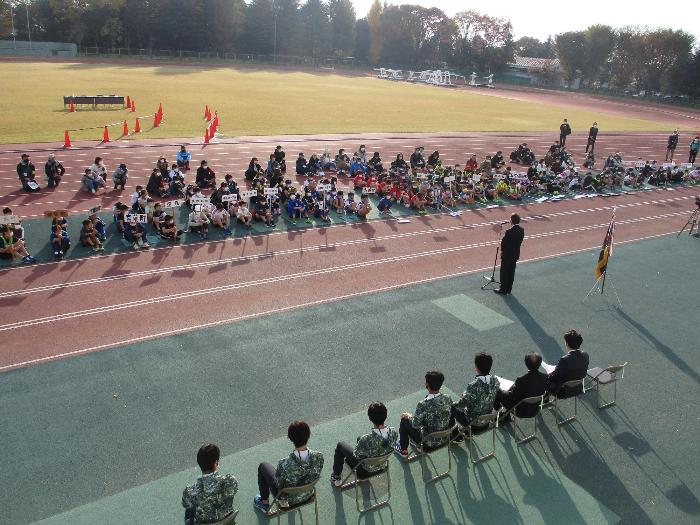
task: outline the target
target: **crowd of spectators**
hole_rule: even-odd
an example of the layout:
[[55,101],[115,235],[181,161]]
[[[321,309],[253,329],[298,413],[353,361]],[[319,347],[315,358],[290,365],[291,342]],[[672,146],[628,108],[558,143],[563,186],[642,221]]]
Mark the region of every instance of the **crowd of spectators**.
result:
[[[152,233],[167,241],[178,242],[188,230],[207,240],[211,227],[231,236],[234,222],[250,229],[257,222],[274,229],[281,218],[294,225],[301,220],[311,224],[314,219],[331,223],[330,212],[364,221],[375,207],[381,215],[388,215],[395,206],[406,207],[420,214],[477,203],[487,204],[504,198],[518,201],[528,196],[557,195],[624,190],[686,182],[696,184],[700,179],[700,170],[691,164],[680,165],[639,159],[626,162],[618,151],[605,159],[601,170],[594,170],[595,158],[594,149],[598,131],[595,122],[589,133],[587,157],[582,168],[577,166],[565,143],[568,123],[562,123],[562,136],[540,157],[524,142],[510,154],[511,162],[528,166],[518,171],[507,165],[501,150],[480,160],[473,154],[463,163],[446,163],[437,150],[427,154],[421,146],[415,147],[407,162],[402,152],[389,160],[382,159],[380,152],[368,152],[364,143],[350,156],[343,147],[333,157],[327,150],[320,154],[298,153],[294,166],[296,182],[288,172],[284,147],[277,145],[264,168],[254,156],[244,173],[246,187],[239,187],[232,174],[226,174],[222,180],[205,160],[200,160],[193,179],[187,180],[192,155],[183,144],[174,163],[162,156],[157,160],[145,186],[137,185],[128,204],[119,202],[114,206],[114,220],[119,231],[135,250],[149,247],[147,235]],[[107,185],[108,169],[101,157],[97,157],[81,178],[83,189],[94,194]],[[105,237],[103,224],[99,235],[95,217],[85,217],[93,226],[84,223],[80,233],[80,243],[97,251],[102,249]],[[40,189],[29,155],[24,154],[16,168],[22,187],[31,193]],[[66,175],[65,169],[52,153],[44,166],[48,187],[56,187]],[[72,244],[65,226],[61,232],[51,230],[50,239],[56,259],[63,257]],[[179,228],[176,210],[163,208],[162,199],[182,200],[190,209],[185,230]],[[10,244],[6,238],[2,254],[21,257],[26,262],[33,261],[15,233]],[[112,171],[113,190],[123,190],[128,186],[129,170],[124,162]],[[696,136],[690,144],[690,162],[694,161],[700,142]]]
[[[518,417],[534,417],[540,409],[540,405],[519,404],[526,398],[544,396],[545,403],[554,397],[562,399],[578,395],[583,391],[583,386],[570,387],[565,383],[584,379],[588,373],[589,355],[581,349],[583,338],[577,331],[571,330],[564,335],[565,353],[555,366],[544,362],[538,352],[530,352],[524,357],[525,371],[513,381],[493,374],[493,358],[489,353],[479,352],[474,356],[474,369],[476,374],[456,401],[441,391],[445,378],[442,372],[432,369],[425,374],[424,383],[427,394],[417,405],[413,413],[405,412],[398,417],[398,428],[387,426],[388,410],[382,402],[371,402],[367,411],[369,422],[367,432],[357,438],[354,445],[344,441],[338,442],[334,451],[330,482],[335,489],[343,486],[342,472],[345,464],[354,469],[362,459],[382,457],[394,452],[402,459],[408,458],[410,441],[428,451],[445,445],[448,440],[458,444],[467,438],[469,427],[476,432],[484,428],[477,418],[498,412],[500,424],[508,424],[513,413]],[[297,420],[289,425],[287,435],[294,449],[274,465],[264,461],[259,464],[257,477],[258,493],[253,500],[253,506],[265,515],[271,514],[271,496],[277,497],[279,506],[292,507],[302,504],[313,496],[312,492],[296,493],[290,496],[281,495],[282,489],[313,484],[320,478],[324,464],[324,453],[310,448],[311,429],[305,421]],[[219,472],[220,448],[213,444],[205,444],[197,452],[197,461],[202,473],[193,484],[184,488],[181,501],[187,525],[218,522],[235,513],[234,500],[240,482],[231,474]],[[367,468],[359,467],[357,474],[363,480],[389,468],[388,462]],[[439,439],[428,435],[452,428],[451,436]]]

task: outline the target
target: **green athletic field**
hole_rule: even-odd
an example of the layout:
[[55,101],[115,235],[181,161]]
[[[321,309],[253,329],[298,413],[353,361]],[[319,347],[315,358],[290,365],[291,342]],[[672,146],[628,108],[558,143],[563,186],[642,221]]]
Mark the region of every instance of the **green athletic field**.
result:
[[[564,114],[573,122],[598,122],[605,131],[655,131],[665,127],[659,123],[566,107],[529,103],[483,95],[478,92],[392,82],[373,78],[309,72],[265,71],[212,66],[194,67],[183,65],[141,66],[131,63],[110,64],[31,62],[0,62],[3,91],[0,104],[3,125],[0,130],[0,143],[62,142],[64,130],[91,127],[128,120],[130,131],[134,125],[134,115],[123,109],[80,110],[72,115],[63,109],[62,95],[118,94],[135,98],[138,115],[151,115],[163,103],[165,114],[164,126],[151,131],[152,120],[143,120],[141,138],[174,137],[203,137],[205,128],[203,118],[205,103],[220,112],[220,132],[226,135],[269,135],[356,132],[540,131],[557,129]],[[72,140],[101,140],[102,129],[71,133]],[[121,136],[122,126],[109,128],[112,140]]]
[[[325,453],[326,463],[319,486],[320,524],[457,524],[482,523],[557,524],[695,524],[700,516],[700,461],[697,453],[700,326],[697,322],[698,239],[668,237],[618,246],[609,264],[608,293],[619,292],[623,309],[611,294],[581,302],[592,283],[597,250],[519,266],[514,296],[505,298],[479,290],[481,275],[472,275],[351,299],[96,353],[3,374],[0,383],[0,443],[0,480],[4,495],[0,523],[53,525],[170,524],[181,521],[180,498],[183,486],[196,478],[195,453],[202,442],[215,441],[223,451],[222,470],[236,474],[241,484],[235,503],[241,508],[238,524],[268,524],[252,510],[258,461],[274,461],[290,452],[285,430],[290,420],[305,417],[312,426],[311,446]],[[618,405],[600,412],[593,391],[580,400],[577,421],[558,429],[552,413],[545,413],[537,440],[518,447],[506,427],[498,431],[496,458],[472,468],[464,444],[454,449],[451,476],[425,486],[418,463],[407,465],[392,457],[391,506],[359,518],[350,491],[339,493],[328,484],[334,446],[339,439],[352,441],[367,428],[366,405],[376,399],[388,403],[390,424],[397,425],[400,411],[412,410],[422,395],[423,371],[434,366],[446,372],[446,391],[457,394],[473,376],[473,353],[483,350],[494,354],[494,373],[512,378],[524,371],[523,354],[536,349],[551,363],[561,355],[561,334],[574,327],[581,331],[593,366],[630,361],[618,391]],[[436,455],[435,468],[446,468],[446,456]],[[93,329],[102,330],[109,319],[99,319]],[[314,523],[307,507],[302,523]],[[384,495],[387,487],[380,483],[375,490]]]

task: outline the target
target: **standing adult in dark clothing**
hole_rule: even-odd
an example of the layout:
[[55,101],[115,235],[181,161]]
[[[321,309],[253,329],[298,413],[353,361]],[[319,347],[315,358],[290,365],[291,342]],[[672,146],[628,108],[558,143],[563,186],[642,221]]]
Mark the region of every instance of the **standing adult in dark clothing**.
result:
[[593,152],[595,144],[597,138],[598,130],[597,122],[594,122],[592,126],[590,127],[585,152],[588,153],[589,149]]
[[520,255],[520,248],[524,238],[524,229],[519,226],[520,218],[518,214],[512,214],[510,220],[512,226],[506,232],[501,242],[500,288],[494,292],[500,294],[511,294],[517,260]]
[[678,130],[675,130],[668,138],[666,156],[664,161],[673,161],[673,157],[675,152],[675,150],[678,144],[679,136]]
[[700,148],[700,136],[696,136],[691,142],[689,148],[690,149],[689,154],[689,158],[688,163],[695,164],[696,157]]
[[565,146],[566,138],[570,135],[572,131],[567,119],[564,119],[560,127],[560,135],[559,144],[561,147]]

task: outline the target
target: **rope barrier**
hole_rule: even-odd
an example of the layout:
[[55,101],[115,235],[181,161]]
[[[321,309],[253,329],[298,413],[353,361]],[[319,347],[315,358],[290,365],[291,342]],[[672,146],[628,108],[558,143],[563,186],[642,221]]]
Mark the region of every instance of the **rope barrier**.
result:
[[[122,119],[120,122],[96,126],[90,127],[78,128],[72,129],[68,129],[65,131],[72,132],[91,130],[102,129],[106,127],[122,126],[124,121]],[[142,119],[154,118],[155,114],[150,115],[140,116],[136,118],[140,120]]]

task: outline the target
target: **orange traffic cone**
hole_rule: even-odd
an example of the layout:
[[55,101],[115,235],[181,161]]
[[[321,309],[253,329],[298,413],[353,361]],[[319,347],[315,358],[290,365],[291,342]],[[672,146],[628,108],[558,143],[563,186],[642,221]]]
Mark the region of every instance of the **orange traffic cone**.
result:
[[209,129],[208,127],[205,131],[204,142],[206,144],[208,144],[210,141]]
[[205,111],[204,116],[205,120],[210,121],[211,119],[211,114],[208,105],[205,106]]
[[132,113],[137,111],[136,110],[135,100],[132,100],[131,103],[131,109]]
[[131,109],[131,101],[130,96],[127,96],[126,103],[126,105],[127,109]]
[[159,103],[158,113],[162,118],[163,112],[163,110],[162,103]]
[[69,132],[67,129],[64,134],[64,148],[71,148],[72,146],[70,138]]
[[129,134],[129,130],[128,125],[126,119],[123,124],[123,136],[128,136]]
[[215,115],[213,121],[213,123],[214,127],[218,127],[219,124],[218,111],[215,111]]
[[153,127],[155,128],[159,127],[160,123],[160,116],[157,112],[154,117]]
[[105,143],[110,142],[109,131],[108,133],[108,128],[106,125],[104,128],[103,141],[101,141]]
[[137,117],[135,122],[134,133],[139,133],[141,132],[140,121],[138,117]]
[[72,96],[70,98],[70,106],[69,110],[71,113],[75,112],[74,100]]

